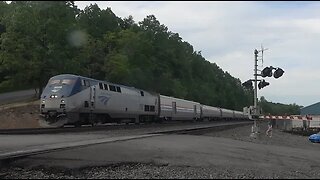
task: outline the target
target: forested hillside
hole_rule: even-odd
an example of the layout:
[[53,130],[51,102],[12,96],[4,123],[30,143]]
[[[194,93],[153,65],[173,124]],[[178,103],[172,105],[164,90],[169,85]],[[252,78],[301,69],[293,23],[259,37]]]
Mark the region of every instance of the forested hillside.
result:
[[1,37],[0,56],[0,91],[26,88],[37,88],[44,87],[51,76],[64,73],[71,73],[135,87],[160,93],[165,95],[197,101],[204,104],[232,109],[240,110],[244,107],[253,104],[253,91],[242,87],[240,80],[231,76],[228,72],[224,72],[217,64],[208,62],[199,52],[195,50],[192,45],[182,39],[178,33],[172,32],[153,15],[148,15],[140,22],[135,22],[132,16],[121,19],[115,15],[110,8],[100,9],[96,4],[88,6],[83,10],[78,9],[72,1],[41,2],[29,1],[13,1],[9,4],[0,1],[0,33]]
[[275,103],[267,101],[264,96],[261,96],[259,103],[263,111],[263,114],[269,115],[267,114],[274,115],[299,115],[300,113],[300,109],[303,107],[296,104],[292,104],[288,105],[280,103]]

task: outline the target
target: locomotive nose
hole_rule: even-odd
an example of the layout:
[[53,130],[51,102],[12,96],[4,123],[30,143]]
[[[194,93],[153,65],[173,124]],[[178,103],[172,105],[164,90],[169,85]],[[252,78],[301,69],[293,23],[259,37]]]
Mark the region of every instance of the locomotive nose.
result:
[[41,101],[41,108],[42,112],[50,111],[51,110],[55,110],[59,112],[61,112],[65,111],[66,105],[66,100],[63,95],[57,94],[51,94],[48,99],[44,97]]
[[68,122],[68,120],[66,114],[66,101],[68,101],[64,98],[61,98],[61,95],[53,94],[48,97],[50,98],[45,98],[41,99],[40,116],[39,122],[42,127],[61,127]]

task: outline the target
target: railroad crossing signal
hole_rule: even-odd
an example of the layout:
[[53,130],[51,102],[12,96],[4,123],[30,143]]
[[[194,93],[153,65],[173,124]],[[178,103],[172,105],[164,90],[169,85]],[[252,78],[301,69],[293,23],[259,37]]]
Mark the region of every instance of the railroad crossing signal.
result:
[[285,71],[280,68],[277,68],[273,75],[274,75],[274,78],[278,78],[282,76],[284,72]]
[[259,82],[258,87],[260,89],[264,88],[264,87],[269,85],[271,83],[264,81],[266,80],[263,80]]
[[272,71],[273,67],[272,66],[270,67],[265,67],[261,72],[261,76],[264,77],[268,77],[266,76],[271,77],[272,77]]
[[[272,73],[274,77],[275,79],[276,77],[276,79],[282,76],[284,72],[284,70],[278,67],[279,68],[275,68],[271,66],[270,67],[266,67],[262,70],[260,75],[263,77],[272,77]],[[272,72],[273,69],[277,69],[276,70],[273,74]]]

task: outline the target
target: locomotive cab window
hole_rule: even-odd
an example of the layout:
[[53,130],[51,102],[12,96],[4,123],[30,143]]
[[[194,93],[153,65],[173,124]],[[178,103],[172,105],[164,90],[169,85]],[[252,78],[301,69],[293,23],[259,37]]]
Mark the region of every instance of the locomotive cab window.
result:
[[141,96],[144,96],[144,92],[142,91],[140,91]]
[[112,85],[109,85],[110,92],[111,91],[117,92],[116,91],[116,87]]
[[86,80],[82,79],[81,81],[81,85],[84,86],[88,86],[89,87],[90,86],[90,82]]
[[74,80],[68,79],[63,79],[61,83],[63,84],[61,85],[69,85],[74,83]]
[[72,79],[53,79],[55,80],[50,80],[48,84],[51,85],[70,85],[74,84],[75,81]]
[[104,90],[108,90],[108,85],[106,84],[104,84]]
[[145,111],[150,111],[150,106],[149,105],[145,105]]
[[117,86],[116,88],[117,92],[121,93],[121,88]]
[[99,88],[102,89],[103,89],[103,84],[101,83],[99,83]]
[[61,83],[60,82],[60,80],[58,79],[54,80],[50,80],[49,84],[52,85]]

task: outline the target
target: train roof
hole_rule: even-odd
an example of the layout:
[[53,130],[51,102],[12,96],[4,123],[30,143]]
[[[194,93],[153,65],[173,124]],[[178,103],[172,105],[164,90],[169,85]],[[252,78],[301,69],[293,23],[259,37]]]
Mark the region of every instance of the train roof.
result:
[[69,77],[76,78],[80,78],[96,82],[98,83],[101,82],[109,84],[118,86],[129,89],[139,91],[144,91],[154,95],[159,94],[151,91],[148,91],[141,89],[133,87],[131,87],[119,84],[114,83],[104,80],[99,80],[83,76],[79,75],[69,74],[61,74],[59,75],[53,76],[52,78],[58,77],[65,78],[71,78]]
[[201,104],[199,102],[191,101],[192,100],[187,100],[179,98],[168,96],[160,94],[160,96],[161,96],[169,98],[183,101],[188,102],[196,103]]

